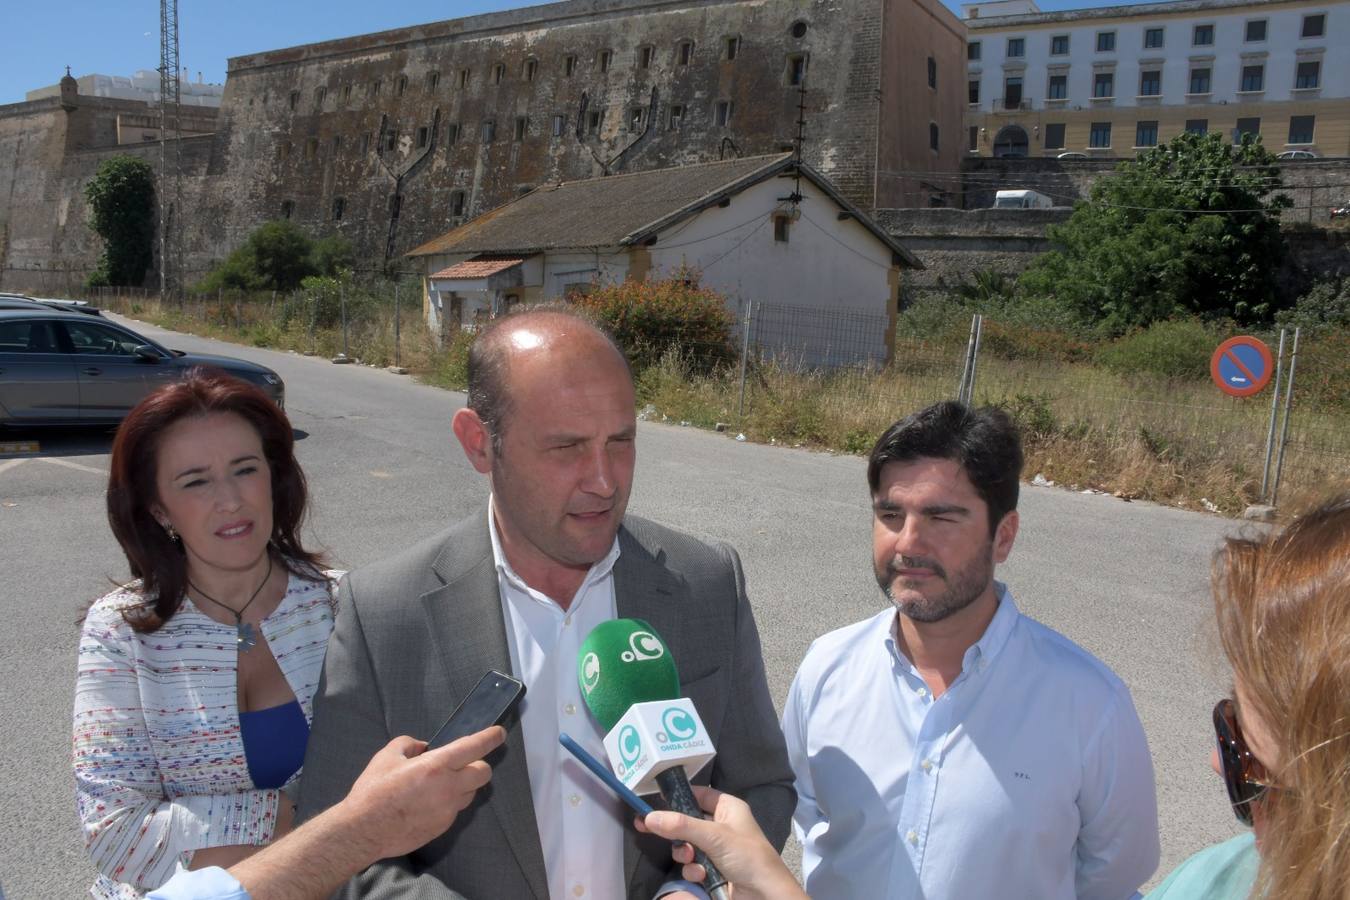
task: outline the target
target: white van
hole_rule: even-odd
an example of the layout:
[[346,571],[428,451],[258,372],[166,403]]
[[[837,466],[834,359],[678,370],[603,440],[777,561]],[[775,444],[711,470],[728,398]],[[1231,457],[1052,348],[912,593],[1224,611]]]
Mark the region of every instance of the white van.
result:
[[1034,190],[1001,190],[996,193],[994,209],[1047,209],[1052,208],[1054,204],[1051,198]]

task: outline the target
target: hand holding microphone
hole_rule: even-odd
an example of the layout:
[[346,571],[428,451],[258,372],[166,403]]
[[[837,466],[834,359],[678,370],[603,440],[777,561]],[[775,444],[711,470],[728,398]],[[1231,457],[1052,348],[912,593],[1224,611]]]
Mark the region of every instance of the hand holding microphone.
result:
[[[694,818],[704,817],[688,780],[688,772],[697,773],[716,753],[692,702],[679,696],[679,679],[675,664],[666,646],[647,623],[634,619],[616,619],[598,625],[582,644],[578,654],[578,675],[585,703],[599,724],[608,732],[605,739],[606,754],[621,783],[639,794],[660,792],[670,809]],[[727,900],[726,880],[701,850],[696,850],[694,859],[705,871],[704,886],[713,900]]]

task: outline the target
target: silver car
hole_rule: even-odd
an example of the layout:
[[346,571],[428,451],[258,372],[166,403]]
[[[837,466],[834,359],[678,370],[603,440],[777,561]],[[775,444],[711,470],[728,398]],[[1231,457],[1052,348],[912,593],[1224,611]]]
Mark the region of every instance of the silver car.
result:
[[0,309],[0,427],[26,425],[112,424],[120,421],[140,400],[156,388],[181,379],[188,370],[196,366],[212,367],[258,386],[284,409],[284,384],[274,370],[236,358],[174,351],[107,319],[52,309],[36,310]]

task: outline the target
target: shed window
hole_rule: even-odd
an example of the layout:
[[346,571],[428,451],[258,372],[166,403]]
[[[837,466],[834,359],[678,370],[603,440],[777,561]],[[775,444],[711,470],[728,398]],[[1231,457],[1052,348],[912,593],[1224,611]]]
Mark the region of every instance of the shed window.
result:
[[774,218],[774,241],[785,243],[789,241],[790,220],[788,216],[784,215],[776,215]]

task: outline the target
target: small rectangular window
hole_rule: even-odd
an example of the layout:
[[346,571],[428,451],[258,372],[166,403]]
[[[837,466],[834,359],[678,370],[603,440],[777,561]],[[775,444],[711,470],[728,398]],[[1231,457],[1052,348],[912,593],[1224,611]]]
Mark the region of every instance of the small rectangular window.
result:
[[376,97],[380,94],[381,86],[381,82],[377,80],[369,84],[369,94],[371,98]]
[[654,48],[650,46],[642,46],[639,51],[639,66],[643,69],[649,69],[652,63],[654,54]]
[[1022,96],[1023,80],[1021,76],[1005,76],[1004,109],[1019,109],[1022,101]]
[[1264,65],[1248,65],[1241,68],[1240,92],[1260,92],[1264,90]]
[[676,131],[680,129],[685,112],[685,106],[673,103],[670,108],[669,115],[669,130]]
[[554,115],[552,118],[552,135],[555,137],[560,137],[564,135],[566,130],[566,115]]
[[471,75],[471,70],[467,68],[464,68],[459,71],[458,85],[460,89],[464,89],[468,87]]
[[499,84],[503,81],[505,72],[505,65],[501,63],[498,63],[493,66],[492,73],[492,80],[493,84]]
[[281,215],[283,219],[291,219],[294,212],[294,202],[290,200],[284,200],[281,205]]
[[1211,71],[1209,67],[1203,68],[1194,68],[1190,72],[1189,94],[1209,94],[1211,91]]
[[436,90],[439,84],[440,75],[440,71],[430,71],[426,77],[426,88],[428,91],[432,91]]
[[981,49],[982,45],[980,41],[973,41],[968,43],[967,48],[967,57],[969,61],[979,61],[981,58]]
[[1110,72],[1099,72],[1094,74],[1093,91],[1093,98],[1109,98],[1114,97],[1114,75]]
[[787,62],[787,84],[794,87],[803,85],[806,75],[807,59],[805,54],[789,54]]
[[774,241],[786,243],[789,239],[790,219],[784,215],[778,215],[774,217]]
[[345,209],[345,199],[342,197],[335,197],[332,206],[332,217],[334,221],[338,221],[342,220]]
[[514,124],[514,140],[518,142],[523,141],[527,135],[528,127],[528,117],[516,117]]
[[612,51],[608,50],[601,50],[598,56],[598,64],[600,73],[607,73],[610,68],[612,60]]
[[401,97],[406,93],[407,81],[406,76],[400,76],[396,82],[396,88],[395,90],[396,96]]
[[725,127],[729,125],[733,110],[733,101],[723,100],[716,103],[714,121],[715,125],[719,127]]
[[968,126],[968,152],[978,152],[979,126]]
[[352,91],[352,84],[345,84],[342,89],[342,100],[344,104],[350,102]]
[[1234,141],[1240,140],[1241,136],[1248,133],[1254,137],[1259,136],[1260,130],[1260,117],[1246,117],[1244,118],[1238,118],[1234,132]]
[[740,39],[739,37],[730,37],[726,39],[726,61],[734,61],[738,55]]
[[525,81],[530,82],[534,80],[537,70],[538,64],[536,59],[527,59],[523,66],[522,75]]
[[977,105],[980,101],[980,81],[977,79],[970,79],[968,82],[968,104]]
[[928,86],[935,89],[937,85],[937,65],[934,57],[930,56],[927,59],[927,74]]
[[1153,147],[1157,145],[1158,141],[1158,125],[1157,121],[1138,121],[1136,127],[1135,147]]
[[1164,47],[1164,29],[1160,27],[1145,29],[1144,36],[1143,45],[1145,49],[1158,49]]
[[1051,75],[1048,78],[1047,91],[1047,99],[1060,100],[1067,99],[1067,75]]
[[1185,125],[1185,132],[1197,135],[1205,135],[1208,131],[1208,124],[1207,119],[1187,119]]
[[1301,116],[1291,116],[1289,125],[1288,144],[1314,144],[1315,115],[1303,115]]
[[326,87],[321,86],[315,90],[315,101],[316,107],[322,109],[324,103],[326,99],[327,90]]
[[1141,72],[1139,92],[1140,96],[1161,96],[1161,70],[1145,70]]
[[603,122],[603,110],[592,110],[588,112],[587,125],[587,131],[591,134],[598,134],[602,128]]
[[1070,36],[1066,34],[1061,35],[1052,35],[1050,42],[1050,55],[1067,55],[1070,51]]
[[1258,20],[1250,20],[1245,23],[1245,42],[1262,42],[1266,40],[1267,32],[1267,20],[1262,19]]
[[1096,149],[1103,149],[1110,148],[1111,144],[1111,122],[1093,122],[1090,128],[1089,147]]
[[395,150],[397,146],[398,139],[397,130],[391,129],[384,133],[384,141],[383,148],[385,152],[391,152]]
[[1211,46],[1214,42],[1214,27],[1212,24],[1194,25],[1193,34],[1193,46]]
[[1322,37],[1325,33],[1325,14],[1304,15],[1300,36],[1304,38]]
[[1295,89],[1314,89],[1320,87],[1320,60],[1298,62],[1296,69]]
[[1050,150],[1062,150],[1065,145],[1065,123],[1050,123],[1045,126],[1044,135],[1045,149]]
[[628,129],[632,132],[637,132],[642,130],[644,119],[644,109],[640,107],[634,107],[629,111],[628,120]]
[[448,123],[446,133],[446,145],[451,146],[458,142],[460,134],[460,123]]
[[573,55],[568,55],[564,57],[563,64],[563,71],[564,77],[572,78],[576,65],[576,57]]
[[677,59],[680,66],[689,65],[692,60],[692,56],[694,45],[692,41],[682,41],[678,47]]
[[1006,57],[1011,58],[1021,58],[1025,56],[1025,38],[1008,38],[1007,43]]
[[460,217],[464,215],[465,205],[465,192],[458,190],[452,192],[451,197],[451,214],[455,217]]
[[1097,52],[1113,52],[1115,48],[1116,33],[1113,31],[1107,31],[1096,33],[1096,48]]
[[492,143],[495,139],[495,122],[492,120],[487,120],[482,123],[481,130],[482,143]]
[[297,108],[300,96],[300,91],[292,91],[289,95],[289,109],[294,110]]
[[935,151],[939,151],[939,126],[935,123],[930,122],[929,129],[929,134],[930,150]]
[[416,134],[417,148],[421,149],[426,147],[429,141],[429,128],[426,126],[419,126]]

